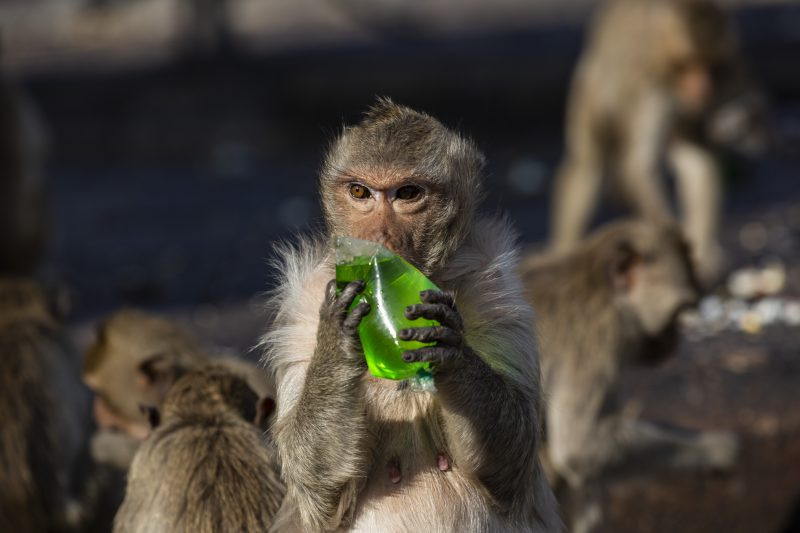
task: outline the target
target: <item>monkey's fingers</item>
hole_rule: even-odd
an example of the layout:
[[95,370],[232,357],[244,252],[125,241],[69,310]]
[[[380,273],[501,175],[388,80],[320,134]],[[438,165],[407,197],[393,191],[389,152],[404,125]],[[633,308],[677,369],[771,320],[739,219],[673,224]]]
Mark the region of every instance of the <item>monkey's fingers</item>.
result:
[[442,304],[455,309],[455,303],[454,296],[448,292],[428,289],[420,292],[421,302],[428,304]]
[[404,314],[410,321],[422,317],[429,320],[437,320],[441,324],[457,331],[463,330],[463,323],[460,315],[453,307],[446,304],[439,303],[416,304],[406,307]]
[[462,342],[462,335],[452,328],[441,326],[430,327],[410,328],[401,330],[397,333],[400,340],[408,341],[431,342],[437,342],[441,345],[445,346],[456,347],[460,346]]
[[408,363],[417,362],[429,362],[438,365],[445,365],[451,363],[461,356],[461,349],[453,347],[443,347],[437,346],[435,347],[427,347],[414,350],[408,351],[403,354],[403,360]]
[[350,336],[356,336],[358,327],[362,318],[368,314],[370,310],[370,304],[365,301],[356,305],[351,311],[343,323],[343,328],[346,334]]
[[336,288],[337,284],[336,279],[331,279],[326,286],[325,293],[325,299],[329,304],[333,304],[336,299]]
[[355,299],[365,288],[365,282],[362,280],[356,280],[347,284],[338,297],[336,301],[336,310],[341,316],[345,316],[349,308]]

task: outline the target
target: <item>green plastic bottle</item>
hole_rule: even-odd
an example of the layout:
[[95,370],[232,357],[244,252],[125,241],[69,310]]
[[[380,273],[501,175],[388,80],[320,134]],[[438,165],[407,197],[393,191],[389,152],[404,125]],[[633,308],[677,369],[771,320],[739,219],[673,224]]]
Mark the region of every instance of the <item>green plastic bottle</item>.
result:
[[439,290],[436,285],[409,263],[377,243],[344,237],[338,237],[336,243],[336,276],[337,286],[340,291],[350,282],[359,279],[365,281],[367,287],[352,305],[356,306],[360,301],[370,302],[371,310],[361,321],[358,332],[368,367],[372,375],[381,378],[401,380],[428,373],[429,363],[407,363],[401,358],[404,352],[432,344],[413,341],[402,341],[397,338],[397,331],[411,327],[437,326],[438,322],[424,319],[408,320],[403,313],[407,306],[420,302],[420,292],[429,289]]

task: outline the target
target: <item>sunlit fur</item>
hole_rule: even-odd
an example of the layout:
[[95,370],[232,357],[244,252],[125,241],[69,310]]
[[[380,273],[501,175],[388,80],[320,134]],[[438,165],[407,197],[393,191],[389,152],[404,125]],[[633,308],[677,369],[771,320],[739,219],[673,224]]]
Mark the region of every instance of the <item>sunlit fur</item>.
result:
[[225,531],[263,532],[268,530],[282,499],[284,487],[279,478],[273,449],[253,422],[256,413],[258,397],[245,381],[222,366],[214,365],[191,371],[174,383],[164,401],[161,423],[138,450],[129,472],[125,500],[115,519],[114,532],[187,531],[206,533]]
[[125,309],[114,313],[100,324],[97,337],[87,351],[83,366],[84,378],[102,392],[118,415],[132,421],[146,422],[147,418],[140,410],[141,405],[159,406],[163,398],[136,381],[140,365],[152,357],[161,358],[160,363],[179,374],[187,370],[213,361],[224,364],[246,378],[250,386],[262,397],[272,395],[273,387],[253,364],[234,357],[214,357],[189,333],[167,318],[134,309]]
[[[318,342],[337,342],[323,331],[320,312],[327,283],[335,276],[329,235],[303,239],[295,246],[280,246],[276,268],[279,278],[268,307],[275,320],[262,340],[265,363],[276,373],[278,406],[275,434],[288,491],[274,530],[433,531],[558,531],[560,527],[554,501],[537,458],[541,402],[533,311],[523,298],[516,270],[515,236],[506,221],[474,219],[474,211],[479,198],[482,158],[472,144],[429,117],[382,99],[360,125],[345,129],[331,149],[322,171],[321,192],[328,230],[333,234],[349,234],[351,215],[332,191],[342,173],[348,173],[353,165],[376,172],[398,169],[403,172],[424,170],[427,181],[440,184],[442,197],[416,219],[423,230],[421,267],[441,289],[452,292],[464,321],[465,343],[488,365],[490,376],[459,374],[464,380],[447,408],[441,396],[370,376],[342,362],[337,346],[318,346]],[[393,485],[384,469],[393,458],[402,466],[402,481]],[[442,473],[435,460],[439,451],[449,452],[452,469]],[[498,390],[487,391],[480,380],[500,378]],[[487,442],[493,450],[517,450],[501,457],[488,455]],[[486,418],[496,405],[502,410],[501,420]],[[483,404],[488,394],[497,394],[493,405]],[[298,416],[317,425],[297,425]],[[319,390],[306,387],[312,376]],[[471,397],[479,390],[484,393],[480,402]],[[332,356],[329,365],[318,358]],[[480,471],[486,484],[475,478]]]
[[561,255],[531,255],[519,266],[527,296],[537,310],[544,390],[547,398],[546,464],[551,467],[547,472],[574,504],[564,509],[575,531],[589,531],[587,523],[602,521],[602,504],[588,488],[602,487],[605,473],[623,470],[639,474],[645,469],[665,468],[728,469],[735,463],[737,440],[731,433],[668,428],[639,418],[636,413],[626,412],[621,395],[621,368],[631,363],[656,363],[672,353],[678,339],[677,312],[695,303],[699,296],[683,238],[677,228],[657,226],[641,220],[622,220],[602,227],[569,253]]
[[637,215],[661,223],[676,219],[668,191],[661,179],[661,163],[666,160],[676,181],[676,199],[685,236],[689,242],[698,277],[707,285],[713,283],[724,269],[724,253],[718,242],[723,192],[721,170],[709,145],[722,143],[735,150],[753,154],[765,146],[767,139],[766,107],[758,89],[748,75],[728,15],[711,0],[611,0],[600,7],[588,33],[584,49],[576,67],[569,92],[565,128],[565,153],[555,180],[550,234],[552,249],[563,252],[574,247],[591,224],[606,181]]

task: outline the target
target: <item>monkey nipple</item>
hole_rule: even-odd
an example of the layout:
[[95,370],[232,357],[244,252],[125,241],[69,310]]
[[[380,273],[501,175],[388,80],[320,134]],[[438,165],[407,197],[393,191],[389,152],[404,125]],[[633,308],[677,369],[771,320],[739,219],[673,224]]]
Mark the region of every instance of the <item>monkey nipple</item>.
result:
[[400,483],[402,477],[401,472],[399,460],[400,459],[394,458],[389,461],[387,465],[387,472],[389,476],[390,481],[394,484]]
[[443,472],[449,471],[450,469],[449,457],[443,452],[439,452],[437,455],[437,465],[439,470]]

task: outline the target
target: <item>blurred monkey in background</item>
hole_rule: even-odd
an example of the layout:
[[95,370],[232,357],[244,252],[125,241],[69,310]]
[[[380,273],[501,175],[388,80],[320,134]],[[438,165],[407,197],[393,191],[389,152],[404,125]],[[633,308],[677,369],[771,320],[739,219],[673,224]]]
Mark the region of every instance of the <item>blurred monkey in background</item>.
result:
[[764,100],[745,73],[733,28],[725,12],[709,0],[610,0],[594,20],[572,82],[566,118],[566,152],[556,178],[551,226],[551,248],[559,253],[575,246],[589,225],[598,200],[604,174],[613,174],[615,188],[638,215],[663,223],[673,220],[668,192],[658,173],[665,158],[677,181],[677,199],[683,227],[699,279],[705,286],[716,281],[724,266],[724,255],[717,241],[723,199],[721,177],[711,146],[725,145],[750,154],[760,151],[766,142]]
[[153,431],[136,453],[129,472],[125,500],[115,519],[114,531],[121,533],[169,531],[208,533],[217,532],[267,532],[286,490],[278,474],[274,448],[268,445],[260,426],[260,418],[269,414],[263,410],[258,396],[243,378],[221,365],[207,365],[189,371],[177,380],[167,393],[160,407],[153,408],[150,415]]
[[43,179],[43,164],[46,148],[45,136],[40,121],[33,108],[14,83],[0,72],[0,274],[22,276],[33,274],[43,257],[48,236],[47,204]]
[[643,420],[623,409],[619,372],[623,365],[657,363],[672,353],[678,339],[677,317],[682,310],[695,304],[699,295],[685,242],[678,228],[661,227],[642,220],[624,220],[604,226],[568,253],[527,257],[520,267],[526,292],[537,313],[544,389],[547,396],[545,460],[573,532],[593,531],[602,524],[602,508],[593,494],[603,474],[667,467],[720,471],[732,467],[738,450],[737,438],[729,432],[695,431],[667,427]]
[[91,430],[90,394],[80,381],[80,355],[71,344],[59,321],[53,302],[38,283],[29,278],[0,278],[0,531],[17,532],[65,531],[76,527],[83,518],[79,500],[85,473],[86,446]]
[[265,371],[246,361],[233,357],[213,357],[185,331],[167,319],[135,310],[129,309],[115,313],[99,326],[96,339],[84,358],[83,377],[86,384],[95,392],[94,411],[99,430],[92,440],[92,454],[97,461],[126,470],[139,444],[150,433],[149,407],[160,407],[167,392],[177,378],[190,369],[212,362],[223,364],[245,378],[261,399],[274,398],[273,389]]

